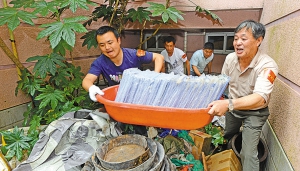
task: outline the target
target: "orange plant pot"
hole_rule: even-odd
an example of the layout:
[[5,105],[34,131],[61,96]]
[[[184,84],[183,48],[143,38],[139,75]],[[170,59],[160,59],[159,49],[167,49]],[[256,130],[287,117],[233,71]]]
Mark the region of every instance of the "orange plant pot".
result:
[[189,130],[201,128],[205,126],[211,122],[213,118],[213,115],[208,114],[209,108],[200,108],[196,109],[180,108],[166,107],[156,106],[142,105],[116,102],[114,101],[116,97],[119,86],[120,85],[116,85],[103,89],[104,95],[96,95],[97,100],[104,105],[107,112],[114,120],[124,123],[138,125],[150,126],[154,127],[174,129],[185,130]]

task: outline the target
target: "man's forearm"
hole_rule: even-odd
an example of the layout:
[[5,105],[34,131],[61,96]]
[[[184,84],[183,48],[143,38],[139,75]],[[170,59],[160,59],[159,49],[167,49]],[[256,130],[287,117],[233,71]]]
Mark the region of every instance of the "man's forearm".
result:
[[186,60],[186,63],[187,75],[190,75],[190,64],[189,60]]
[[156,53],[153,53],[153,58],[155,66],[154,67],[154,71],[157,72],[161,72],[162,68],[163,70],[164,61],[164,57],[160,54]]
[[249,110],[261,107],[262,106],[265,104],[265,100],[264,99],[261,95],[255,93],[253,94],[236,99],[233,99],[234,109],[237,110]]
[[97,78],[98,77],[92,74],[87,74],[84,78],[82,82],[82,86],[87,92],[89,89],[94,83]]
[[211,72],[211,67],[212,69],[211,65],[212,67],[212,62],[209,62],[207,66],[208,70],[208,74],[212,73]]
[[193,71],[194,71],[197,76],[200,76],[201,74],[197,67],[196,66],[192,66]]

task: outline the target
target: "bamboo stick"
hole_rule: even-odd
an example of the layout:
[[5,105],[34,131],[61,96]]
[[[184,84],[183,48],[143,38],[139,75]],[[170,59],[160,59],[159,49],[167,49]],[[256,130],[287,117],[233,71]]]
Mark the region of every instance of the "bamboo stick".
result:
[[[18,61],[20,63],[16,47],[14,35],[12,30],[8,28],[10,37],[10,39],[12,47],[13,55],[14,55],[13,58],[16,58]],[[21,72],[20,69],[23,69],[21,68],[17,65],[17,68],[18,78],[21,79],[20,74],[21,76]],[[6,7],[7,7],[7,3],[6,0],[3,0],[3,6]],[[10,58],[13,56],[9,56]],[[15,61],[14,59],[13,61]]]

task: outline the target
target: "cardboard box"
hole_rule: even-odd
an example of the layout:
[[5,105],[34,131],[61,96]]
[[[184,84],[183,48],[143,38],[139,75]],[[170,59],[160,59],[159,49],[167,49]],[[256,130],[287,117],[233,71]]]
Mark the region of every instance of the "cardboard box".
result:
[[195,146],[192,147],[192,153],[195,159],[199,160],[201,158],[201,154],[203,151],[205,155],[208,155],[210,151],[210,148],[212,139],[211,135],[205,133],[198,130],[190,130],[189,134],[192,138],[195,143]]
[[242,167],[240,162],[236,155],[233,151],[234,150],[230,149],[215,154],[211,156],[207,156],[205,157],[206,161],[202,162],[207,164],[206,165],[207,171],[242,171]]

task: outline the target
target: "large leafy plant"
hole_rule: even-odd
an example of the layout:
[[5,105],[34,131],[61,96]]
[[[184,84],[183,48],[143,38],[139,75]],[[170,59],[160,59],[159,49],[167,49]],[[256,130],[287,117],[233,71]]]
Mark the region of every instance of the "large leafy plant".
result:
[[[137,48],[141,49],[143,44],[153,36],[159,31],[162,25],[177,24],[179,20],[184,20],[183,15],[185,14],[174,7],[170,6],[171,0],[166,0],[164,4],[156,3],[152,2],[148,2],[149,7],[145,7],[131,8],[127,9],[126,7],[129,1],[130,0],[107,0],[104,2],[109,2],[109,3],[95,8],[92,14],[90,19],[83,23],[84,26],[91,25],[93,21],[97,21],[101,18],[103,22],[105,22],[114,27],[121,33],[128,25],[136,25],[140,30],[140,42]],[[87,45],[87,48],[96,47],[97,43],[95,40],[95,31],[93,30],[87,33],[81,38],[84,39],[83,46]],[[210,11],[195,4],[195,11],[198,13],[203,13],[208,16],[209,16],[216,22],[220,24],[222,23],[222,20],[215,14]],[[146,27],[147,23],[149,23],[156,27],[156,28],[151,36],[144,40],[143,32]]]
[[[67,112],[74,111],[84,108],[94,108],[98,105],[88,100],[87,92],[82,89],[81,85],[83,74],[80,67],[75,66],[64,57],[67,50],[71,52],[75,44],[76,34],[87,32],[87,29],[80,23],[89,19],[85,16],[77,16],[66,18],[61,17],[62,13],[67,10],[74,12],[79,8],[88,9],[88,4],[93,4],[92,2],[84,0],[66,1],[62,0],[46,1],[36,1],[32,0],[24,1],[14,0],[10,2],[15,6],[0,9],[0,25],[7,24],[8,28],[12,31],[19,25],[21,21],[33,25],[32,19],[40,17],[47,17],[53,21],[40,26],[43,30],[38,34],[37,39],[47,38],[53,53],[40,56],[29,57],[25,62],[37,62],[31,72],[21,64],[17,65],[21,70],[20,79],[16,91],[16,95],[19,89],[26,93],[32,97],[32,102],[28,105],[27,110],[24,114],[24,125],[31,125],[28,133],[36,138],[39,132],[37,129],[41,123],[47,124],[57,119]],[[27,9],[34,11],[31,13],[27,12]],[[16,58],[14,56],[9,58]]]
[[[149,39],[156,34],[163,24],[168,24],[168,22],[172,22],[177,23],[178,19],[183,20],[182,12],[173,7],[169,7],[170,0],[166,0],[166,4],[165,5],[157,3],[151,2],[147,3],[150,5],[148,8],[144,7],[138,7],[137,9],[131,8],[127,10],[126,5],[127,7],[128,0],[110,0],[108,5],[101,5],[92,12],[92,16],[89,20],[84,23],[84,25],[91,25],[93,21],[97,21],[98,19],[102,19],[102,21],[108,22],[112,26],[116,28],[120,32],[125,29],[126,25],[133,24],[138,24],[141,32],[140,37],[140,43],[138,46],[139,49],[141,49],[142,45]],[[85,40],[83,45],[87,45],[87,48],[96,47],[98,43],[94,40],[95,35],[95,31],[91,31],[81,38]],[[143,40],[143,31],[147,23],[148,21],[153,25],[157,25],[156,29],[152,35],[147,40]]]
[[25,157],[23,156],[27,155],[27,157],[29,153],[35,143],[36,142],[34,138],[31,137],[24,134],[24,130],[17,127],[14,128],[14,129],[10,131],[11,130],[4,131],[0,131],[0,134],[3,136],[2,141],[1,151],[5,156],[5,157],[8,161],[12,159],[15,156],[19,162],[20,161]]
[[[147,40],[143,40],[143,31],[146,27],[147,22],[157,26],[152,36],[156,34],[163,24],[176,24],[179,20],[183,20],[183,13],[170,5],[170,0],[166,0],[164,4],[149,2],[149,8],[141,7],[127,9],[128,0],[105,0],[109,4],[97,6],[90,16],[83,16],[76,13],[78,9],[88,10],[90,6],[99,5],[89,0],[13,0],[9,3],[14,7],[9,7],[4,3],[4,8],[0,8],[0,26],[6,25],[9,29],[12,45],[15,46],[13,39],[13,32],[22,22],[34,26],[33,19],[40,18],[47,18],[49,22],[39,26],[43,30],[37,35],[37,40],[46,39],[49,43],[52,52],[44,55],[29,57],[25,62],[36,62],[32,71],[28,70],[19,60],[16,56],[17,52],[11,52],[0,36],[0,46],[7,55],[16,65],[20,70],[19,74],[20,78],[16,91],[16,95],[20,89],[32,98],[32,103],[29,103],[27,110],[24,114],[24,125],[31,125],[28,134],[32,137],[37,138],[39,132],[37,128],[43,123],[49,123],[63,115],[64,113],[77,110],[81,108],[97,108],[97,104],[90,101],[86,92],[82,89],[81,84],[83,74],[80,67],[76,67],[72,64],[72,60],[67,60],[65,56],[68,50],[72,57],[72,51],[76,42],[76,35],[84,33],[86,34],[80,38],[85,40],[81,46],[87,46],[88,50],[92,47],[97,47],[97,43],[95,37],[95,30],[88,31],[85,27],[100,19],[105,22],[114,27],[120,32],[125,29],[127,25],[139,24],[140,30],[140,43],[138,49]],[[205,12],[219,22],[219,17],[200,7],[196,6],[196,12]],[[61,15],[67,11],[73,13],[70,18],[65,15]]]

